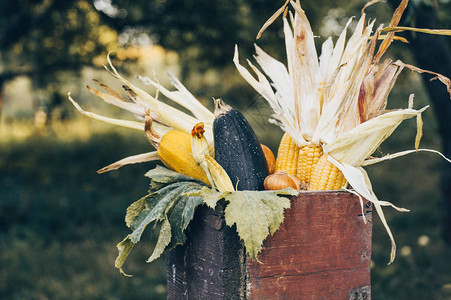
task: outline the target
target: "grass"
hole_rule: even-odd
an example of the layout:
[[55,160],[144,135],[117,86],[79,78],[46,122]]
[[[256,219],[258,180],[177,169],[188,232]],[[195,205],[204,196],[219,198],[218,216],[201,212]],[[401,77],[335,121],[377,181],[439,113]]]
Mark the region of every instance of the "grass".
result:
[[148,180],[142,175],[153,166],[149,164],[138,165],[101,175],[96,174],[97,169],[124,156],[147,151],[150,147],[145,140],[134,135],[127,137],[119,132],[92,136],[89,140],[62,141],[53,136],[40,136],[0,145],[0,299],[166,299],[166,285],[164,261],[160,259],[149,266],[145,261],[151,253],[155,241],[145,234],[142,244],[138,245],[125,265],[126,271],[136,276],[132,278],[123,277],[113,265],[117,253],[116,245],[129,233],[124,222],[125,211],[129,204],[146,194]]
[[[124,271],[135,276],[131,278],[123,277],[113,265],[117,253],[116,246],[129,232],[124,223],[125,211],[129,204],[145,194],[148,181],[143,175],[153,164],[133,165],[101,175],[96,174],[96,170],[125,156],[149,151],[150,147],[141,134],[128,131],[101,132],[88,136],[82,134],[69,136],[66,132],[78,132],[68,125],[68,130],[53,130],[0,141],[0,299],[166,299],[166,272],[164,262],[161,258],[151,264],[146,264],[145,260],[150,256],[155,240],[147,231],[126,262]],[[441,206],[438,190],[439,175],[441,160],[433,155],[419,153],[368,168],[376,192],[380,199],[391,201],[397,205],[411,209],[411,213],[400,213],[388,208],[384,210],[398,245],[398,257],[392,265],[387,266],[390,245],[389,240],[378,218],[374,216],[373,238],[372,299],[445,299],[451,297],[450,256],[449,248],[441,238]],[[398,136],[387,142],[386,153],[393,149],[406,147],[396,144],[405,137]],[[432,137],[425,140],[426,146],[437,149],[437,144]]]

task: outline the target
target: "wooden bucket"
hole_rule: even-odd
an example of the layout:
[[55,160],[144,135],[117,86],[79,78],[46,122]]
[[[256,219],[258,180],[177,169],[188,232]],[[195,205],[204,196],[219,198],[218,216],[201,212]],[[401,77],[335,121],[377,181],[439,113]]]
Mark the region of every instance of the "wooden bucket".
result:
[[168,299],[370,299],[370,274],[372,219],[370,202],[364,201],[364,210],[368,223],[364,225],[360,203],[358,196],[342,191],[326,191],[324,192],[302,192],[299,196],[292,199],[291,208],[285,211],[285,219],[278,231],[272,236],[268,237],[258,258],[259,262],[246,257],[243,245],[234,228],[227,227],[224,220],[224,203],[219,203],[215,210],[203,207],[198,210],[192,223],[187,230],[187,242],[166,254],[168,294]]

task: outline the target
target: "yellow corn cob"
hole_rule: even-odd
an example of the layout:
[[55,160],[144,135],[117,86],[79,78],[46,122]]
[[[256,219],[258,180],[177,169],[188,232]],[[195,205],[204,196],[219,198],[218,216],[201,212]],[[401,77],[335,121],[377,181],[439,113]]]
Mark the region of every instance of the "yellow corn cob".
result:
[[280,143],[277,156],[276,163],[275,173],[284,172],[290,175],[296,175],[297,164],[299,151],[299,147],[295,143],[287,132],[283,136]]
[[303,184],[309,184],[310,182],[311,175],[318,161],[323,153],[321,146],[313,145],[306,145],[308,146],[301,147],[299,151],[297,165],[297,169],[296,176],[300,179]]
[[346,185],[346,179],[341,171],[335,166],[327,160],[328,154],[326,154],[321,156],[318,162],[311,175],[310,179],[309,190],[315,191],[326,190],[336,190],[340,189]]

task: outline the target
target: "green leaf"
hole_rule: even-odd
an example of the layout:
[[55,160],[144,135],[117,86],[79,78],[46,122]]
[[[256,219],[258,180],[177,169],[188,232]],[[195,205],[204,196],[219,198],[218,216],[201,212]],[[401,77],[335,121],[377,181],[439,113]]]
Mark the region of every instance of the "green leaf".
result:
[[[135,243],[139,241],[142,234],[148,224],[156,220],[163,220],[165,216],[171,208],[175,205],[182,195],[186,189],[192,187],[192,182],[177,182],[179,183],[174,183],[161,189],[157,192],[149,196],[150,202],[148,207],[154,207],[149,211],[144,209],[141,214],[136,217],[139,222],[133,222],[132,227],[134,230],[130,236],[131,240]],[[145,214],[144,217],[140,215]]]
[[125,218],[126,225],[127,227],[131,227],[131,225],[134,220],[146,207],[146,201],[148,197],[147,195],[139,200],[131,204],[127,209],[126,215]]
[[203,203],[203,198],[199,196],[198,197],[192,196],[188,196],[188,199],[182,213],[182,222],[181,226],[183,231],[187,228],[190,222],[194,217],[195,209],[200,205]]
[[289,188],[278,191],[238,191],[227,194],[224,198],[229,202],[225,210],[225,216],[226,224],[231,227],[235,224],[240,238],[244,240],[246,250],[251,258],[255,259],[261,250],[263,242],[269,234],[273,234],[280,226],[284,218],[284,209],[290,208],[290,199],[280,195],[291,196],[297,195],[299,191]]
[[157,243],[151,255],[147,261],[147,263],[149,263],[153,261],[159,257],[164,251],[167,246],[171,241],[171,225],[168,219],[166,218],[165,218],[161,226],[158,238]]
[[170,222],[171,226],[171,230],[172,238],[170,242],[167,246],[166,250],[170,250],[174,248],[178,245],[184,244],[186,240],[186,237],[184,233],[184,229],[182,227],[182,221],[183,223],[182,215],[184,207],[188,199],[187,197],[182,197],[172,211],[168,217],[168,221]]
[[161,223],[157,244],[147,262],[151,262],[160,257],[164,251],[169,250],[186,241],[185,231],[193,218],[197,207],[203,203],[214,209],[218,200],[223,199],[229,202],[225,212],[225,218],[228,226],[236,225],[239,236],[245,241],[246,248],[251,258],[255,258],[260,250],[264,239],[278,229],[283,220],[283,211],[291,205],[289,199],[280,196],[290,196],[299,194],[295,189],[286,189],[278,191],[247,191],[227,192],[223,193],[205,186],[205,184],[197,180],[169,170],[163,167],[157,167],[146,174],[152,180],[149,194],[129,206],[125,220],[127,225],[133,231],[124,240],[117,245],[119,253],[114,265],[125,275],[130,276],[123,272],[122,268],[126,259],[136,243],[138,243],[146,227],[153,222]]
[[150,178],[151,182],[150,186],[152,191],[154,190],[158,190],[162,187],[172,183],[181,182],[195,182],[202,185],[206,185],[204,183],[191,177],[184,175],[161,166],[155,166],[157,167],[147,172],[145,176]]
[[187,196],[190,192],[186,192],[180,199],[176,206],[174,207],[169,216],[169,221],[171,225],[172,233],[172,239],[166,250],[170,250],[174,248],[178,245],[181,245],[185,243],[186,239],[184,232],[190,222],[194,216],[195,209],[198,205],[202,204],[202,197],[197,197]]
[[196,196],[200,196],[203,198],[203,202],[209,207],[213,209],[215,209],[215,208],[217,201],[221,200],[221,199],[225,198],[226,195],[230,193],[231,192],[219,192],[218,190],[209,188],[207,187],[202,187],[202,189],[198,191],[192,192],[191,191],[189,195]]
[[119,253],[115,263],[116,267],[125,275],[122,269],[123,264],[131,251],[134,245],[138,243],[144,231],[149,224],[156,222],[161,223],[157,244],[148,260],[150,262],[156,259],[166,250],[184,243],[186,239],[184,232],[192,219],[197,206],[203,203],[203,198],[200,196],[191,196],[190,193],[198,193],[205,185],[201,182],[191,178],[166,169],[161,166],[147,173],[152,176],[151,183],[156,183],[149,189],[149,194],[129,206],[125,219],[126,225],[133,230],[123,241],[118,244]]

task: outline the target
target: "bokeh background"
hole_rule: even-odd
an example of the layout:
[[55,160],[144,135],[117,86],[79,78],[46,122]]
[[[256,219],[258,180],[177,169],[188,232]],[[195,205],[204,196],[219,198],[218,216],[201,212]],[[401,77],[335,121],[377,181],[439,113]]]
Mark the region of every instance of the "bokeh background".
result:
[[[164,259],[146,264],[156,241],[149,229],[126,261],[125,269],[133,278],[123,277],[114,266],[117,245],[128,233],[124,220],[126,207],[146,193],[148,182],[143,173],[155,166],[151,163],[130,166],[101,175],[96,174],[96,170],[123,157],[152,150],[142,132],[119,128],[80,116],[67,100],[68,91],[86,109],[115,117],[134,118],[105,104],[87,91],[86,85],[95,85],[96,78],[119,90],[122,86],[103,69],[109,50],[115,67],[130,80],[150,92],[156,93],[136,80],[136,75],[155,77],[166,87],[171,87],[166,71],[175,73],[192,93],[208,107],[212,108],[212,97],[221,97],[245,114],[263,142],[276,151],[282,132],[266,120],[271,111],[262,99],[241,79],[232,62],[234,44],[239,45],[241,58],[252,58],[254,42],[281,61],[286,61],[280,18],[256,42],[255,37],[262,25],[284,2],[268,0],[184,0],[64,0],[0,0],[0,299],[166,299],[166,277]],[[451,263],[449,214],[451,193],[451,169],[437,154],[417,153],[367,168],[375,191],[379,198],[410,209],[411,213],[399,213],[392,209],[384,209],[398,245],[397,260],[388,266],[390,241],[378,218],[374,217],[371,278],[373,299],[451,299]],[[436,81],[429,82],[432,76],[403,71],[389,99],[389,108],[405,108],[410,93],[415,93],[415,108],[432,105],[424,114],[424,135],[421,147],[439,150],[451,158],[451,101],[445,87]],[[395,42],[386,56],[451,76],[451,38],[402,33],[411,43]],[[318,45],[329,35],[336,39],[350,16],[359,16],[365,1],[302,0],[301,4],[309,17]],[[432,28],[451,28],[451,5],[449,0],[412,0],[401,23],[405,25]],[[375,153],[379,155],[414,148],[415,120],[408,120]],[[398,0],[377,3],[366,10],[369,17],[387,25]]]

